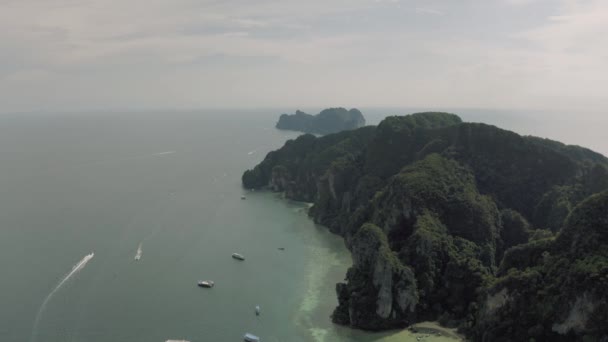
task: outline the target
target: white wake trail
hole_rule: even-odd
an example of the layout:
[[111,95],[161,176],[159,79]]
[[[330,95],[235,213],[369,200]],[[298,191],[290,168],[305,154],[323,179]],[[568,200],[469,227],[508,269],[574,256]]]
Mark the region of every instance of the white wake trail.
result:
[[153,154],[152,155],[152,156],[163,155],[172,154],[176,152],[177,151],[167,151],[165,152],[161,152]]
[[94,257],[94,253],[90,253],[77,263],[72,269],[58,284],[49,294],[45,299],[40,307],[35,319],[34,325],[32,331],[32,335],[29,342],[34,342],[36,339],[36,335],[39,322],[42,314],[48,303],[54,294],[72,277],[78,272],[83,269],[90,260]]

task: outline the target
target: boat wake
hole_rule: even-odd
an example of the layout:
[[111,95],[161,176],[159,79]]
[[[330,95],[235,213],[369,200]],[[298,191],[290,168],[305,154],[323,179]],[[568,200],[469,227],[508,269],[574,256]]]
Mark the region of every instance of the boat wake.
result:
[[88,262],[94,257],[94,252],[87,255],[75,265],[74,265],[72,269],[56,286],[47,296],[44,300],[37,313],[32,330],[32,335],[30,339],[30,342],[36,341],[36,335],[39,322],[42,314],[48,303],[53,296],[68,280],[85,267]]
[[175,151],[167,151],[165,152],[161,152],[153,154],[152,156],[160,155],[164,155],[171,154],[175,153]]

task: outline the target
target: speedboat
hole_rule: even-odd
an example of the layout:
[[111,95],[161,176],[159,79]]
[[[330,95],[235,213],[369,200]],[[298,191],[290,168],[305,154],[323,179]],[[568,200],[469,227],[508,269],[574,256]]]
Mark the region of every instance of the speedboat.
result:
[[137,261],[141,259],[142,253],[142,244],[140,243],[139,245],[135,256],[134,259],[135,260]]
[[208,288],[212,288],[214,286],[214,282],[210,280],[203,280],[205,281],[200,281],[196,284],[200,287]]
[[233,253],[232,256],[232,258],[243,261],[244,259],[245,261],[245,257],[242,255],[238,253]]
[[244,341],[251,342],[259,342],[261,341],[259,337],[249,333],[246,333],[244,336]]

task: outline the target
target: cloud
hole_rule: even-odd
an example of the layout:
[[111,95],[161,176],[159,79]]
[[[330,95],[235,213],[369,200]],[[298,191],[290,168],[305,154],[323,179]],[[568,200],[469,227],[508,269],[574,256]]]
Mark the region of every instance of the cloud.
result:
[[442,15],[445,13],[442,11],[437,9],[418,7],[417,7],[414,9],[416,13],[423,14],[438,15]]
[[315,0],[305,1],[263,0],[256,1],[174,0],[6,0],[0,16],[0,111],[118,107],[133,108],[219,106],[320,105],[339,102],[355,105],[399,106],[576,107],[583,103],[599,107],[608,101],[600,92],[607,76],[605,38],[608,5],[600,0],[573,1],[509,0],[494,2],[475,0],[466,3],[431,0]]
[[552,15],[554,16],[550,16],[547,18],[551,21],[567,21],[571,19],[571,17],[566,15]]
[[529,5],[536,2],[538,2],[541,0],[504,0],[507,4],[511,5],[520,6]]

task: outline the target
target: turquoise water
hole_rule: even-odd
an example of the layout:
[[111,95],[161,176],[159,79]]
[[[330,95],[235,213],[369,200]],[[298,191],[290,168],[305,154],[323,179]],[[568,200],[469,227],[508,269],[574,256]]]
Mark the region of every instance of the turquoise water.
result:
[[[274,115],[265,116],[260,113],[169,113],[107,114],[6,116],[0,119],[0,266],[3,276],[0,285],[0,341],[164,341],[170,338],[182,338],[194,341],[239,341],[245,332],[255,333],[271,341],[348,340],[355,337],[348,330],[333,326],[327,318],[335,305],[334,284],[342,278],[350,260],[341,239],[312,224],[305,212],[305,205],[286,201],[273,193],[247,193],[247,200],[241,200],[240,178],[242,171],[260,161],[268,151],[279,147],[296,134],[273,129]],[[41,304],[80,260],[92,251],[94,256],[59,287],[40,312]],[[217,284],[212,290],[196,287],[198,279],[212,279]],[[243,253],[248,260],[239,263],[231,258],[233,252]],[[141,261],[133,260],[139,244],[143,246]],[[256,304],[262,307],[262,316],[253,315]],[[39,312],[39,323],[33,332],[35,317]]]

